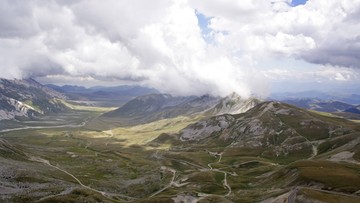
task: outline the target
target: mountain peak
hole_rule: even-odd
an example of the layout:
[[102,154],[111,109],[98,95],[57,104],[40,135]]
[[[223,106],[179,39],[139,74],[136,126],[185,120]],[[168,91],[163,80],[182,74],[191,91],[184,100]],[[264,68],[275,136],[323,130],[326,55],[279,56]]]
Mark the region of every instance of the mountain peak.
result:
[[259,100],[255,98],[250,98],[246,99],[241,97],[241,96],[234,92],[229,95],[221,99],[220,100],[218,104],[211,109],[206,112],[209,114],[217,115],[226,114],[237,114],[245,112],[261,102]]

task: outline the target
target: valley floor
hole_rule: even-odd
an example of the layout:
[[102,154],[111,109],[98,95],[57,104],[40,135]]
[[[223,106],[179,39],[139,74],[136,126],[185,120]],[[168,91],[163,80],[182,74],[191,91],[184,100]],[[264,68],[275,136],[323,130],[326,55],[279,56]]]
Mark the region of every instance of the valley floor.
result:
[[201,117],[179,117],[172,119],[162,120],[138,126],[100,131],[86,129],[86,122],[97,115],[102,111],[75,110],[71,113],[45,118],[41,121],[24,123],[11,129],[1,129],[0,134],[0,202],[176,202],[286,202],[360,202],[360,162],[352,158],[353,152],[339,149],[337,154],[331,153],[327,154],[318,149],[319,143],[312,142],[312,151],[302,157],[295,158],[262,156],[260,149],[237,148],[227,145],[203,143],[189,144],[169,142],[153,142],[160,134],[177,132],[189,124],[201,119]]

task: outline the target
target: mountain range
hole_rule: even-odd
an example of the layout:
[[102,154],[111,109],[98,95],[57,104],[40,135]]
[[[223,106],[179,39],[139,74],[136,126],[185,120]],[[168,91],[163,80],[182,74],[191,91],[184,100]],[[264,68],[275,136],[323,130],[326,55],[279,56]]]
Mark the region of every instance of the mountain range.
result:
[[82,86],[78,86],[70,85],[59,86],[51,84],[45,85],[52,89],[62,93],[66,95],[71,101],[76,102],[80,102],[87,105],[99,106],[110,107],[118,107],[124,104],[134,98],[138,96],[157,93],[159,92],[155,89],[138,86],[131,86],[127,85],[111,87],[99,86],[91,87],[87,88]]
[[356,108],[358,106],[349,104],[342,102],[330,100],[326,101],[322,100],[310,99],[294,99],[290,100],[283,100],[283,102],[287,103],[303,108],[325,112],[343,112],[349,110],[347,109]]
[[[0,202],[137,202],[246,202],[276,203],[281,202],[360,202],[360,118],[356,117],[359,106],[336,101],[326,101],[318,99],[288,99],[287,103],[280,101],[263,101],[256,98],[243,98],[234,93],[222,98],[208,95],[198,96],[174,96],[167,94],[154,93],[136,96],[139,92],[124,94],[126,102],[115,108],[104,107],[99,98],[111,100],[111,94],[92,98],[96,91],[81,87],[65,86],[60,89],[54,86],[44,86],[31,79],[23,80],[8,80],[3,79],[0,83],[1,106],[0,110],[2,117],[22,125],[11,127],[7,120],[1,121],[0,138]],[[350,120],[344,114],[352,115]]]
[[[115,124],[117,126],[129,126],[152,122],[157,120],[173,118],[180,116],[204,116],[206,117],[223,114],[235,114],[245,112],[261,101],[254,98],[245,99],[234,93],[224,98],[215,97],[207,95],[201,96],[174,97],[167,94],[152,94],[138,97],[128,102],[118,109],[108,112],[99,117],[98,119],[104,122]],[[93,125],[91,121],[89,125]]]
[[355,90],[349,92],[345,90],[341,93],[338,92],[334,93],[330,92],[326,92],[311,90],[313,91],[292,92],[272,93],[269,98],[271,100],[287,101],[296,100],[308,100],[329,101],[337,101],[350,104],[353,105],[359,105],[360,103],[360,94],[354,94]]

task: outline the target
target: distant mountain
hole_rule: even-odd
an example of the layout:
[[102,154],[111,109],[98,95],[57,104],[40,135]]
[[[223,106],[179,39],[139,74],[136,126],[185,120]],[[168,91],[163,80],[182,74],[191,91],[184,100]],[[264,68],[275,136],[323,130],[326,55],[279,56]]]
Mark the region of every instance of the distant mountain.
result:
[[104,106],[120,106],[129,101],[135,97],[154,93],[158,93],[158,91],[154,89],[145,87],[137,86],[130,86],[126,85],[122,86],[109,87],[99,86],[87,88],[86,87],[70,85],[59,86],[51,84],[46,85],[53,89],[65,94],[72,100],[89,101],[93,101],[97,103],[97,105]]
[[200,96],[174,97],[168,94],[155,94],[140,96],[130,101],[119,108],[113,111],[106,113],[100,117],[98,119],[106,123],[112,123],[116,126],[126,126],[146,123],[162,119],[173,118],[179,116],[196,116],[209,117],[222,114],[235,114],[245,112],[260,102],[260,101],[254,98],[245,99],[234,93],[224,98],[214,97],[208,95]]
[[69,85],[59,86],[51,84],[45,85],[51,88],[60,92],[69,93],[85,93],[104,92],[120,94],[124,96],[136,96],[153,93],[157,93],[158,91],[154,89],[145,87],[137,86],[131,86],[127,85],[119,86],[108,87],[102,86],[97,86],[88,88],[81,86],[73,85]]
[[151,95],[139,96],[125,104],[121,107],[113,111],[107,113],[102,116],[102,119],[110,119],[118,122],[122,125],[131,125],[150,122],[153,121],[168,118],[172,118],[181,115],[189,115],[201,112],[214,106],[218,102],[219,98],[206,95],[199,97],[195,96],[181,97],[174,97],[170,95],[166,94],[149,94]]
[[325,101],[314,99],[290,99],[286,100],[283,100],[283,102],[297,106],[301,108],[305,108],[307,109],[320,111],[327,112],[342,112],[348,109],[353,108],[354,108],[354,106],[343,102],[335,101],[329,100],[331,101]]
[[65,95],[47,87],[42,85],[34,80],[33,79],[15,80],[0,79],[0,120],[8,120],[24,118],[30,118],[38,115],[63,111],[68,108],[56,99],[66,99]]
[[69,85],[59,86],[51,84],[47,84],[46,86],[57,91],[64,93],[71,93],[80,92],[84,92],[88,91],[87,88],[81,86],[77,86]]
[[349,108],[344,111],[345,112],[357,114],[360,114],[360,105],[358,106],[354,106]]
[[332,100],[333,101],[338,101],[354,105],[356,105],[360,104],[360,92],[359,94],[347,93],[346,91],[342,93],[320,92],[322,91],[305,91],[301,92],[290,92],[278,93],[274,93],[270,95],[270,100],[286,101],[291,100],[295,100],[308,99],[326,101]]

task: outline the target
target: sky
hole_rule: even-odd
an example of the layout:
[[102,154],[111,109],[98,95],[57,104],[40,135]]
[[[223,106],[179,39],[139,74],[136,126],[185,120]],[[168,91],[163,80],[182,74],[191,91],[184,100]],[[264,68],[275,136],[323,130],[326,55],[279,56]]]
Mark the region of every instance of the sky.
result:
[[360,92],[360,0],[240,0],[153,0],[149,1],[141,0],[26,0],[0,0],[0,78],[34,78],[43,83],[86,85],[84,86],[133,84],[155,88],[162,92],[177,95],[194,95],[209,94],[223,96],[235,92],[245,97],[253,95],[265,96],[272,92],[328,89],[332,90],[348,88]]

